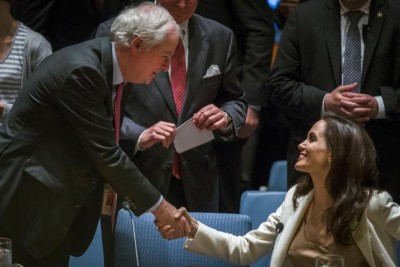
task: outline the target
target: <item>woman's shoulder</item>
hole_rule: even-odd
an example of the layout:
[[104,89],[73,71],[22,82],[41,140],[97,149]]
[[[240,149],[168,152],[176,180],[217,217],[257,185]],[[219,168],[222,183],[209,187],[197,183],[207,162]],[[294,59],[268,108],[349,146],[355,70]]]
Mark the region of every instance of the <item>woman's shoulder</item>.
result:
[[22,23],[21,24],[21,28],[24,28],[26,31],[26,42],[27,46],[35,47],[44,46],[49,48],[51,54],[51,45],[43,35],[33,30],[27,26]]
[[375,211],[380,211],[382,207],[387,207],[393,205],[391,204],[398,205],[397,203],[393,202],[393,198],[392,197],[388,192],[384,191],[376,190],[374,190],[370,193],[372,194],[369,202],[367,207],[368,211],[372,212]]

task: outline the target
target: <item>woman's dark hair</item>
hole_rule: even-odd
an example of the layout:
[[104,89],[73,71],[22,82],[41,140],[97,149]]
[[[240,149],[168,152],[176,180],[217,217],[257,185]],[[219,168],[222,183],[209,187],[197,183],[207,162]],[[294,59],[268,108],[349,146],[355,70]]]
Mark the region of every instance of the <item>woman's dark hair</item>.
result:
[[[328,149],[332,155],[331,167],[327,175],[325,186],[333,201],[333,205],[326,210],[325,217],[327,232],[332,234],[337,245],[342,246],[348,246],[354,244],[351,232],[357,229],[361,217],[370,199],[378,176],[378,172],[376,162],[376,152],[372,141],[364,129],[354,122],[350,120],[327,111],[321,118],[326,123],[325,130],[325,138]],[[313,187],[310,175],[306,175],[297,187],[293,199],[295,207],[297,206],[297,199],[301,196],[305,195],[310,192]]]

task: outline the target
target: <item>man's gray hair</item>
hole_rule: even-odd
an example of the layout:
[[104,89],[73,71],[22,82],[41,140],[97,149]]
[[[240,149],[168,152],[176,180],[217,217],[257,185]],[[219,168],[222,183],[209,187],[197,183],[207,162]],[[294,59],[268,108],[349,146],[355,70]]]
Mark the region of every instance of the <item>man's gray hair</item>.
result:
[[173,18],[166,9],[156,4],[149,2],[145,2],[137,6],[130,6],[124,9],[115,19],[111,27],[111,35],[114,42],[120,46],[129,47],[133,38],[137,36],[143,40],[145,47],[150,48],[162,42],[170,30],[175,29],[179,35],[179,27]]

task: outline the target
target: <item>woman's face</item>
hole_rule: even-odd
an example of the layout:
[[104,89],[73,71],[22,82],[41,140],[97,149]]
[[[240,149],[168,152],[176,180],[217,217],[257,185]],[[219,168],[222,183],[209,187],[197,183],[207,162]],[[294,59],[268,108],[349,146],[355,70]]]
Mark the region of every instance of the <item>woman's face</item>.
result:
[[328,151],[327,145],[325,139],[325,129],[326,123],[322,119],[314,124],[308,133],[307,138],[298,146],[300,154],[295,165],[295,169],[302,172],[308,173],[312,176],[326,176],[329,170],[330,166],[328,162],[328,158],[330,157],[330,151]]

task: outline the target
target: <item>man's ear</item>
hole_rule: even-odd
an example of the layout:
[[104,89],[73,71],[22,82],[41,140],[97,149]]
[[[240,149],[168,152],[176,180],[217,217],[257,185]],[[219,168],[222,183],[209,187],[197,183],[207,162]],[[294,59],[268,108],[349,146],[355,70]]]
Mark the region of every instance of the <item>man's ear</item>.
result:
[[137,52],[143,44],[143,40],[139,37],[137,36],[133,38],[131,42],[131,51],[133,52]]

